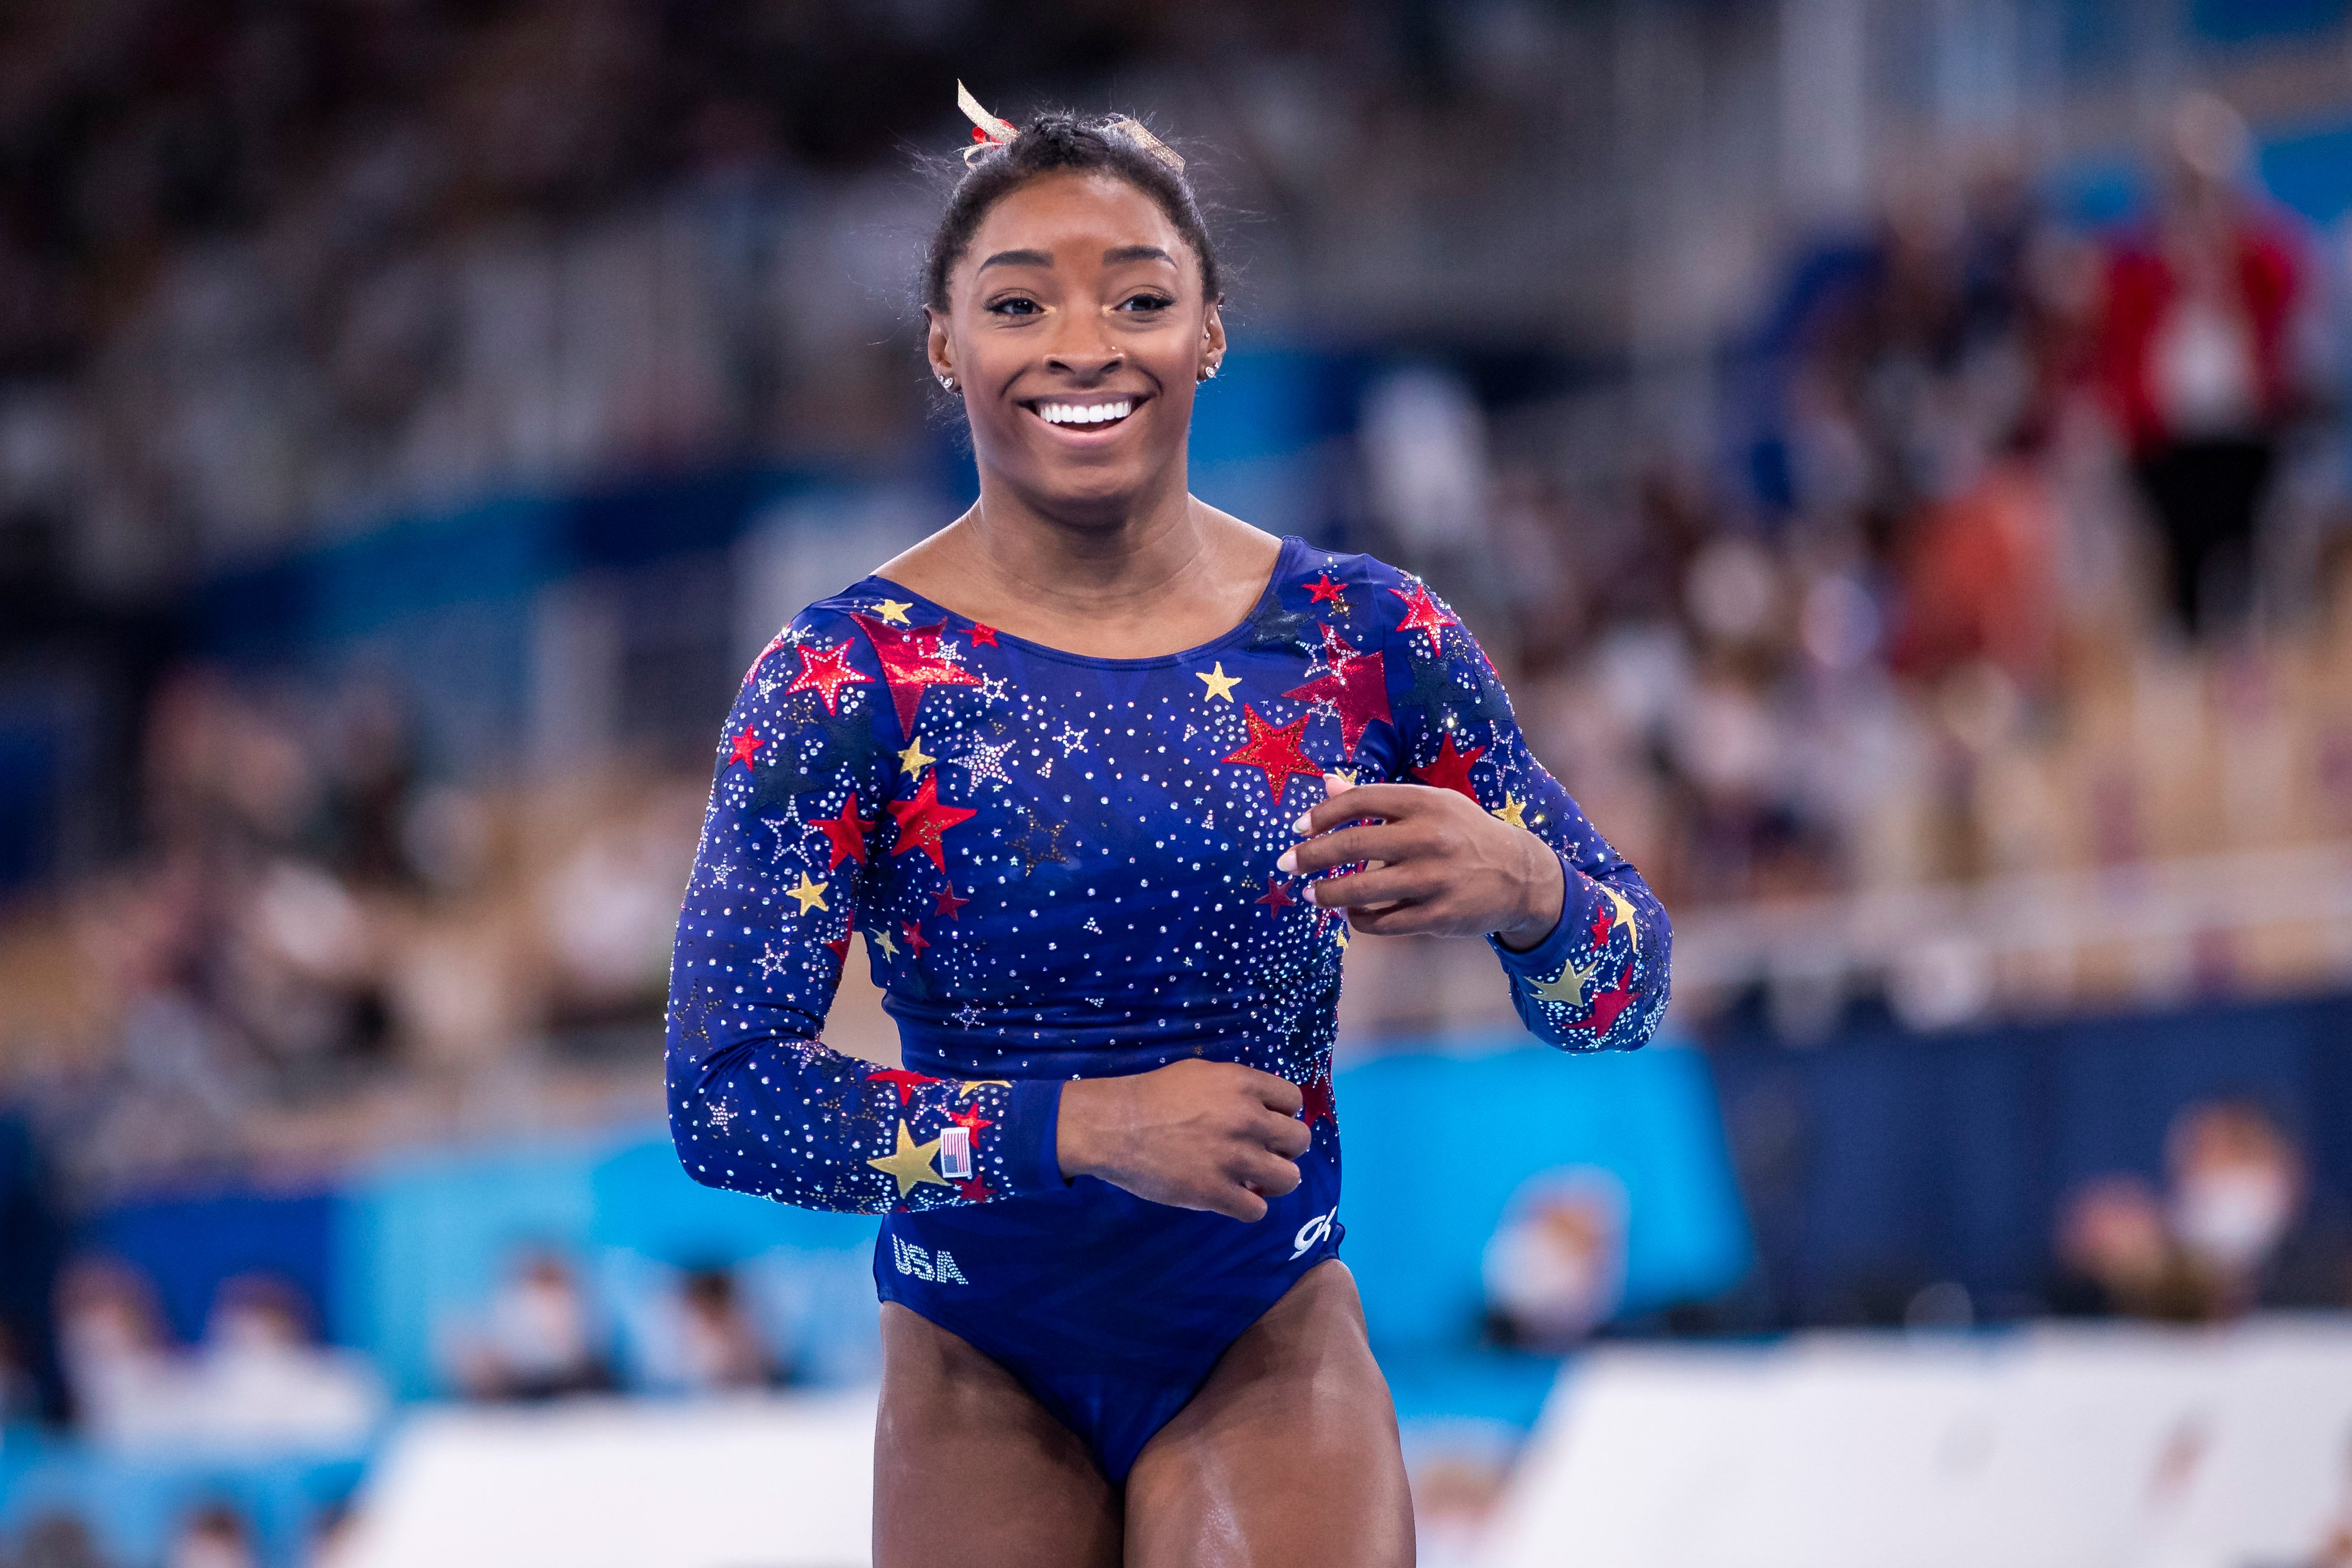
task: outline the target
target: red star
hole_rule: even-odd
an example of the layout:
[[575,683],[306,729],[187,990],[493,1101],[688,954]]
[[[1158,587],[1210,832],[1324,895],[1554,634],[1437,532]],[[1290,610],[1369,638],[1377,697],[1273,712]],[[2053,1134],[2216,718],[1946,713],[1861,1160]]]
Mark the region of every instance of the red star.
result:
[[1589,1017],[1580,1027],[1591,1027],[1596,1045],[1607,1037],[1619,1017],[1643,994],[1629,988],[1634,965],[1630,960],[1623,967],[1615,984],[1609,989],[1596,993],[1591,1000]]
[[825,943],[822,945],[834,953],[838,962],[845,965],[846,956],[850,942],[850,936],[845,933],[842,937]]
[[902,735],[912,735],[915,716],[925,690],[929,685],[980,685],[982,677],[940,657],[940,638],[946,621],[924,627],[901,630],[854,611],[850,616],[866,634],[879,659],[897,709]]
[[901,921],[902,930],[908,944],[910,952],[918,953],[930,946],[929,941],[920,936],[919,921]]
[[1318,602],[1330,602],[1344,609],[1343,596],[1345,585],[1332,582],[1328,578],[1328,571],[1322,574],[1318,581],[1305,585],[1310,594],[1310,604]]
[[983,645],[997,646],[997,629],[975,622],[970,633],[971,643],[974,646]]
[[967,1201],[977,1204],[990,1201],[995,1195],[988,1186],[984,1176],[976,1174],[969,1178],[958,1178],[954,1183]]
[[733,737],[729,767],[740,762],[748,768],[752,767],[754,752],[763,744],[752,727],[747,727]]
[[866,1075],[866,1082],[886,1082],[891,1083],[897,1092],[900,1109],[905,1108],[909,1103],[913,1090],[919,1086],[940,1082],[941,1080],[904,1068],[876,1071]]
[[1263,769],[1271,795],[1278,803],[1289,776],[1296,773],[1319,778],[1321,769],[1306,758],[1298,744],[1307,718],[1305,714],[1286,727],[1274,727],[1255,713],[1253,706],[1244,704],[1249,737],[1243,747],[1221,760],[1226,763],[1255,767]]
[[974,1105],[952,1114],[949,1119],[953,1124],[961,1126],[976,1135],[980,1130],[995,1124],[992,1121],[981,1115],[979,1107]]
[[1407,601],[1407,610],[1398,627],[1399,632],[1421,631],[1428,637],[1432,658],[1442,653],[1441,627],[1458,624],[1458,621],[1440,609],[1430,595],[1425,584],[1416,582],[1411,593],[1396,589],[1389,590],[1391,593]]
[[1328,702],[1333,706],[1341,726],[1344,756],[1353,755],[1367,727],[1373,722],[1394,722],[1387,694],[1382,653],[1362,654],[1349,647],[1330,626],[1325,625],[1325,654],[1332,667],[1324,675],[1283,694],[1286,697],[1315,703]]
[[887,808],[897,821],[898,837],[892,854],[901,854],[919,846],[926,851],[939,870],[946,871],[942,841],[945,831],[979,814],[973,809],[959,808],[940,802],[937,797],[938,770],[934,769],[925,774],[913,800],[890,800]]
[[936,914],[953,920],[958,918],[958,910],[971,901],[956,895],[950,883],[940,888],[936,894]]
[[1272,913],[1278,916],[1282,910],[1297,903],[1297,899],[1288,894],[1277,878],[1269,873],[1267,880],[1267,893],[1253,902],[1270,905]]
[[1454,732],[1448,729],[1443,735],[1440,753],[1430,764],[1412,769],[1414,778],[1433,786],[1455,790],[1475,801],[1477,798],[1470,783],[1470,768],[1487,749],[1483,744],[1465,752],[1457,750]]
[[786,691],[787,695],[807,689],[818,690],[828,715],[836,715],[839,688],[850,684],[871,684],[872,678],[853,669],[848,663],[849,642],[845,641],[830,648],[804,646],[801,648],[802,669]]
[[1608,944],[1614,922],[1613,905],[1604,902],[1595,910],[1590,929],[1591,942],[1596,947],[1603,947]]
[[1327,1071],[1321,1078],[1301,1086],[1303,1103],[1301,1118],[1310,1128],[1318,1122],[1326,1119],[1336,1121],[1335,1103],[1331,1081]]
[[861,866],[866,863],[866,835],[876,824],[873,819],[861,820],[856,816],[856,795],[853,789],[848,795],[837,819],[820,819],[814,823],[829,840],[831,850],[827,869],[835,868],[846,857]]

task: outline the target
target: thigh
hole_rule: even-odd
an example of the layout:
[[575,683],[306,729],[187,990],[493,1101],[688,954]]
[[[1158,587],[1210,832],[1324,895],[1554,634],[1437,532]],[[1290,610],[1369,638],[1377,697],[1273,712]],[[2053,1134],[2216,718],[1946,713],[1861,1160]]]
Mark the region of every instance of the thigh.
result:
[[1298,1568],[1411,1568],[1414,1553],[1410,1498],[1391,1395],[1370,1351],[1357,1290],[1346,1267],[1332,1260],[1314,1269],[1224,1354],[1201,1391],[1145,1448],[1126,1484],[1127,1568],[1238,1568],[1257,1563]]
[[881,1307],[884,1367],[876,1442],[874,1558],[876,1568],[930,1568],[948,1561],[965,1568],[1119,1568],[1121,1549],[1120,1502],[1079,1438],[1042,1406],[1001,1364],[940,1326],[893,1302]]

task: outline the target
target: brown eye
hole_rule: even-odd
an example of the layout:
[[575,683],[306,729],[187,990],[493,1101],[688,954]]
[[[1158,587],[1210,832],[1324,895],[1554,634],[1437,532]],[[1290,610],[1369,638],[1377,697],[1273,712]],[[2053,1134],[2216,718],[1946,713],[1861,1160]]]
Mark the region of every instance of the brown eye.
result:
[[1133,297],[1122,302],[1118,308],[1132,311],[1157,311],[1171,308],[1175,302],[1172,298],[1159,294],[1143,294]]
[[991,313],[1007,316],[1027,316],[1040,313],[1041,308],[1033,300],[1020,297],[1013,297],[991,303],[986,308]]

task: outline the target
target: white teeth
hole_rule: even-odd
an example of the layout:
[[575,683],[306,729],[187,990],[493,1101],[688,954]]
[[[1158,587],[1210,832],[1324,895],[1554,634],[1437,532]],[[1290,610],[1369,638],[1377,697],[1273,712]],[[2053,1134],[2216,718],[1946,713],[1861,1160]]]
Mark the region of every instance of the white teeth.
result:
[[1089,405],[1068,403],[1040,403],[1036,411],[1048,423],[1089,424],[1115,421],[1125,417],[1133,410],[1131,399]]

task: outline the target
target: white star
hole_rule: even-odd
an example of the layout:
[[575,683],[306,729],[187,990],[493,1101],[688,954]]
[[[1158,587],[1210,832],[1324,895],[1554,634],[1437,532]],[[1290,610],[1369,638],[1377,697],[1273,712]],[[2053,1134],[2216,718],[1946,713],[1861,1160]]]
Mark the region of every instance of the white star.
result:
[[982,779],[991,779],[1002,783],[1010,782],[1003,765],[1003,756],[1014,747],[1015,743],[1008,741],[992,746],[974,740],[964,754],[946,760],[968,769],[970,784],[976,786]]
[[732,1107],[723,1101],[711,1105],[708,1113],[708,1118],[712,1126],[723,1133],[736,1117],[737,1113]]
[[1009,689],[1008,684],[1003,677],[986,676],[982,679],[979,686],[984,701],[992,702],[1004,700]]
[[789,955],[777,953],[772,944],[767,944],[762,952],[753,962],[761,971],[763,978],[771,979],[790,966]]
[[726,886],[731,874],[737,869],[731,862],[722,860],[710,866],[709,880],[714,885]]
[[985,1015],[974,1004],[967,1003],[952,1014],[964,1028],[975,1027]]
[[1059,735],[1055,737],[1063,747],[1063,755],[1066,757],[1076,751],[1085,749],[1084,741],[1088,730],[1075,728],[1066,721]]

